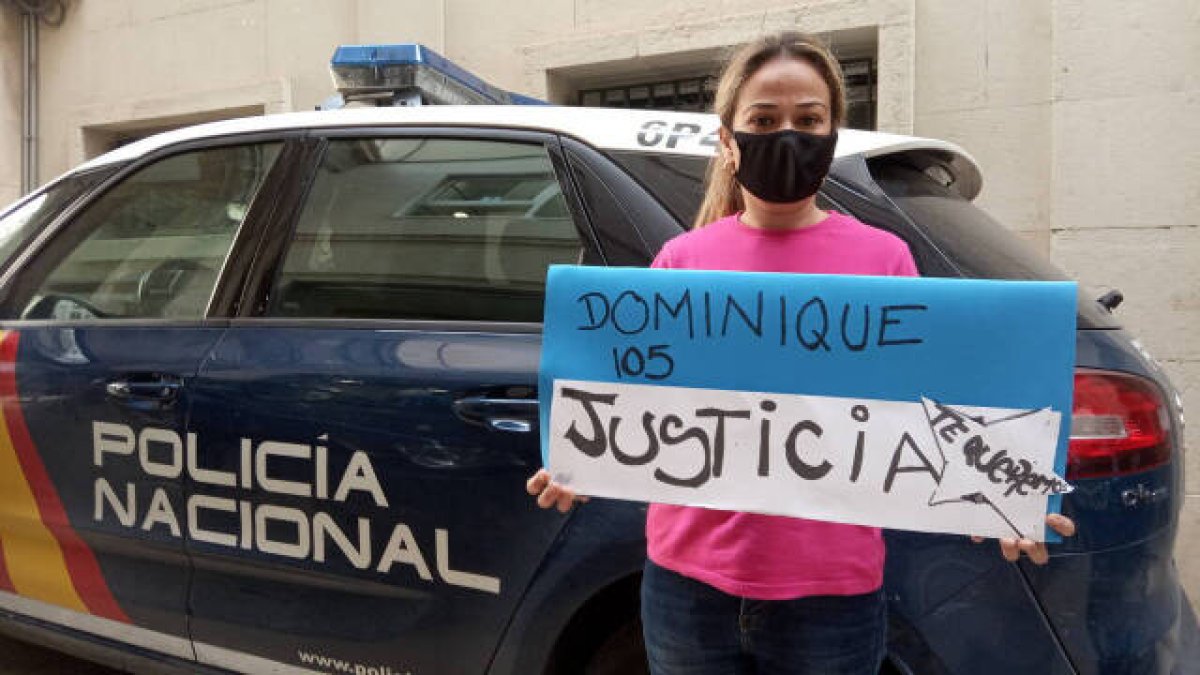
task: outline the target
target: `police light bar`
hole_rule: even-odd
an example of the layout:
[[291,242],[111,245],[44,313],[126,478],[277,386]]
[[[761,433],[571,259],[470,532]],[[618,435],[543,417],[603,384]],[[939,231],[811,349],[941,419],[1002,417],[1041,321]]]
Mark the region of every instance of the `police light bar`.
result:
[[502,90],[489,84],[420,43],[388,45],[344,45],[337,48],[331,61],[331,72],[335,86],[345,102],[360,101],[371,102],[377,105],[492,104],[545,105],[544,101]]

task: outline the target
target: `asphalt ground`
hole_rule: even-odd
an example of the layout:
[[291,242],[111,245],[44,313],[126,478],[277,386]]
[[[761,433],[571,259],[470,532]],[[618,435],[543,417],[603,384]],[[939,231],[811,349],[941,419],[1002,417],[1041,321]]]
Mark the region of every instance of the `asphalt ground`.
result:
[[79,660],[64,654],[0,636],[0,675],[115,675],[120,672],[90,662]]

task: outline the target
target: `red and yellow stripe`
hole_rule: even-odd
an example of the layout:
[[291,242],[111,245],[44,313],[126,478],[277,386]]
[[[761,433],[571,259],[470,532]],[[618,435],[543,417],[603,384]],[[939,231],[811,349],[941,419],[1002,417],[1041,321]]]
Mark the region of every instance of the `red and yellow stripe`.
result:
[[118,621],[130,621],[112,596],[93,553],[70,525],[61,501],[48,475],[30,435],[21,409],[16,374],[19,332],[0,332],[0,588],[36,600]]
[[4,591],[15,592],[15,588],[8,573],[6,564],[4,558],[3,541],[0,539],[0,590]]

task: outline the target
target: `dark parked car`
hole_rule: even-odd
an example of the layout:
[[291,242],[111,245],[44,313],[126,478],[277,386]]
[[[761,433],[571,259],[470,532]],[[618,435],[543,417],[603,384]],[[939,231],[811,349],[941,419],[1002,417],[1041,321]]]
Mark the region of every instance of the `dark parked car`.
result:
[[[644,504],[595,499],[566,516],[538,509],[522,485],[540,463],[536,398],[544,277],[548,264],[643,265],[693,218],[718,122],[709,115],[567,108],[482,106],[359,109],[262,117],[200,126],[151,137],[91,161],[0,214],[0,626],[14,635],[137,670],[425,674],[632,673],[643,668],[636,594],[644,556]],[[1169,380],[1099,301],[1081,296],[1069,477],[1077,488],[1063,503],[1080,534],[1053,548],[1049,566],[1013,564],[962,537],[893,532],[888,534],[889,671],[903,673],[1195,673],[1197,625],[1177,578],[1172,551],[1183,493],[1180,409]],[[971,158],[951,143],[846,130],[822,194],[825,204],[904,238],[925,276],[1058,280],[1063,275],[971,204],[981,178]]]

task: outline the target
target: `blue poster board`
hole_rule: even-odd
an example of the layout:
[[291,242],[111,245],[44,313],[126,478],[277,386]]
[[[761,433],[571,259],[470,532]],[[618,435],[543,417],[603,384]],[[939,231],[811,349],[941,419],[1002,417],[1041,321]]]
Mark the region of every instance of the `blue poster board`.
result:
[[[1053,471],[1061,476],[1065,470],[1075,357],[1076,283],[1039,282],[553,266],[548,275],[540,381],[542,460],[549,463],[551,405],[555,381],[563,380],[868,399],[918,403],[930,399],[968,406],[1057,411],[1065,421],[1054,457]],[[1051,495],[1048,510],[1058,512],[1062,495]]]

